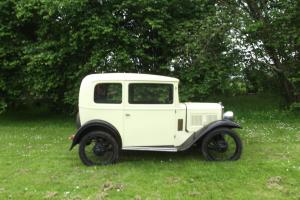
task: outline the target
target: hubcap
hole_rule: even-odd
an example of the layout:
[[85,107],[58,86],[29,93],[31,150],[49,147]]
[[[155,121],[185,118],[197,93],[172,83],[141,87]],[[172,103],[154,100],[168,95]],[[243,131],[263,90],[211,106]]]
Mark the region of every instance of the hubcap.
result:
[[95,155],[100,156],[102,156],[105,152],[106,149],[105,148],[102,144],[96,143],[94,147],[93,146],[93,151]]

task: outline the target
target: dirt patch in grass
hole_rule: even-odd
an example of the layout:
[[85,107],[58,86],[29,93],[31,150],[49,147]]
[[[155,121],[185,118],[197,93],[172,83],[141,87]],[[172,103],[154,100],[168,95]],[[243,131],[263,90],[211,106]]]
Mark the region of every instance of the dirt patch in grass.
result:
[[201,196],[201,193],[196,191],[191,191],[193,192],[188,192],[188,196],[194,197],[198,197]]
[[47,194],[45,196],[46,199],[50,199],[56,197],[58,194],[58,192],[47,192]]
[[101,190],[96,197],[96,200],[101,200],[106,199],[107,195],[108,197],[108,192],[112,190],[117,190],[115,191],[120,192],[124,190],[124,185],[121,183],[114,183],[110,181],[108,181],[104,183],[101,189]]
[[282,181],[282,177],[280,176],[273,176],[275,177],[270,177],[267,182],[267,187],[270,189],[274,189],[283,190]]
[[169,176],[171,177],[167,177],[167,183],[170,184],[175,184],[180,182],[181,180],[181,178],[176,176]]

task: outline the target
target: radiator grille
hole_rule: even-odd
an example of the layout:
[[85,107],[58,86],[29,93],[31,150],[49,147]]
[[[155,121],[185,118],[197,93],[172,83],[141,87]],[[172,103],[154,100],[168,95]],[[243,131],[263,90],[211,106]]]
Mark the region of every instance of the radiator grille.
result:
[[192,121],[191,125],[194,126],[201,126],[202,124],[202,122],[203,120],[201,115],[192,115],[192,118],[191,123]]
[[217,115],[206,115],[206,123],[209,123],[217,120]]

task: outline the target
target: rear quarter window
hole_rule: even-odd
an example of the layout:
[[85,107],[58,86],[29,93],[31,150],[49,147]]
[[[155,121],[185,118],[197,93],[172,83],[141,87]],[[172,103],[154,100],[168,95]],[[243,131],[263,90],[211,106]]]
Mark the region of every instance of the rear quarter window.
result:
[[122,84],[120,83],[100,83],[96,85],[94,89],[94,102],[97,103],[117,104],[123,103],[122,102]]

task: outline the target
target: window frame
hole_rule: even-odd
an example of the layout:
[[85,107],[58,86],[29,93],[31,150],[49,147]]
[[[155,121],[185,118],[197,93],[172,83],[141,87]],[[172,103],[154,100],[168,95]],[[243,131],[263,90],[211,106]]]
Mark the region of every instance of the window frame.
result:
[[[127,88],[128,86],[127,93],[127,103],[130,105],[159,105],[163,106],[174,105],[175,100],[174,89],[175,91],[174,87],[175,87],[173,83],[169,83],[157,82],[158,83],[150,82],[129,82]],[[171,90],[172,98],[172,102],[170,103],[134,103],[130,102],[130,85],[165,85],[170,86]]]
[[[106,105],[110,104],[115,105],[119,105],[123,103],[123,83],[121,82],[98,82],[94,84],[93,91],[93,103],[97,105],[101,105],[102,104]],[[95,90],[98,85],[102,85],[101,84],[105,85],[106,84],[114,84],[121,85],[121,101],[117,103],[109,102],[96,102],[95,99]]]

